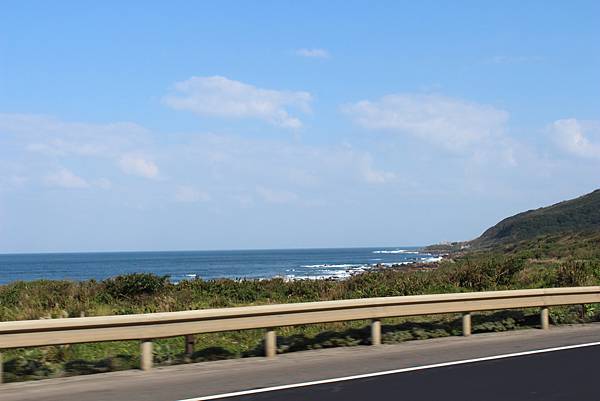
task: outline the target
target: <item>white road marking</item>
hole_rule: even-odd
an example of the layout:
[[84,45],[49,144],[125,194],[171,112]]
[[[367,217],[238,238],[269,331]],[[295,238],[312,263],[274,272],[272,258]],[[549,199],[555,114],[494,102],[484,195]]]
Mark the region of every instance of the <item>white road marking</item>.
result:
[[178,401],[204,401],[222,399],[232,397],[262,393],[310,386],[374,377],[407,372],[459,365],[494,360],[545,353],[595,346],[600,345],[600,342],[588,343],[521,352],[491,356],[478,358],[454,361],[399,369],[342,377],[313,381],[261,388],[241,391],[180,400]]

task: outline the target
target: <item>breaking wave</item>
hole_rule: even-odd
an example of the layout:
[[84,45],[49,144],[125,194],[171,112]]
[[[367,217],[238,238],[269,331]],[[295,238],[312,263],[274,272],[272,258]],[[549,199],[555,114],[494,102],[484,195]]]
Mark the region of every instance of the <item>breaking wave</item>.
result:
[[372,252],[375,254],[418,254],[421,252],[401,249],[396,249],[398,250],[378,250]]

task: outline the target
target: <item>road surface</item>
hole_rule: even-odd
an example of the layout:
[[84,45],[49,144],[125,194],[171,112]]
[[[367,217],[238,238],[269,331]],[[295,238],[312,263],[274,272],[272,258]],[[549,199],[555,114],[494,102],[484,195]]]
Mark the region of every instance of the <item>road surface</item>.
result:
[[[271,360],[264,358],[251,358],[158,368],[150,372],[130,371],[24,383],[13,383],[0,386],[0,400],[5,401],[27,400],[64,401],[174,401],[188,399],[200,400],[214,395],[324,380],[336,380],[344,377],[427,366],[551,348],[593,343],[600,341],[600,324],[553,328],[547,331],[529,330],[418,341],[375,347],[364,346],[285,354]],[[600,345],[579,348],[459,364],[322,384],[222,398],[229,401],[270,400],[369,400],[375,397],[391,400],[430,401],[475,400],[479,401],[510,400],[600,400],[596,377],[596,362],[600,356]]]
[[[509,400],[532,401],[551,401],[596,400],[600,399],[600,391],[597,386],[597,361],[600,356],[600,343],[583,348],[560,350],[524,356],[512,356],[505,359],[488,360],[455,365],[382,375],[365,378],[342,380],[324,384],[310,384],[288,389],[262,389],[257,393],[234,396],[218,396],[209,398],[227,401],[304,401],[309,400],[332,401],[363,401],[375,398],[386,400],[432,401],[442,400],[447,401],[505,401]],[[203,397],[189,401],[202,401]]]

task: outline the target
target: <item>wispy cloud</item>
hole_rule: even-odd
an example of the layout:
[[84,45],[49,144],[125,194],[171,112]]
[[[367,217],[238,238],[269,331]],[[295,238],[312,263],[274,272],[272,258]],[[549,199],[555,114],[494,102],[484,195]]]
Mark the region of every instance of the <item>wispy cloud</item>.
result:
[[159,169],[157,165],[152,161],[144,157],[139,155],[129,154],[125,154],[119,159],[118,164],[122,171],[128,174],[142,177],[150,179],[154,179],[158,178],[159,174]]
[[321,48],[300,48],[295,51],[295,54],[302,57],[310,58],[314,58],[327,59],[331,57],[330,53],[326,50]]
[[[235,196],[275,203],[282,202],[301,204],[307,191],[319,191],[333,184],[347,186],[370,184],[388,184],[396,181],[396,173],[384,169],[367,151],[355,150],[348,146],[314,146],[281,140],[262,140],[215,134],[198,134],[181,136],[182,143],[157,146],[156,135],[135,124],[112,125],[108,132],[105,125],[71,123],[50,117],[24,116],[14,117],[0,115],[0,129],[5,124],[3,140],[17,152],[12,160],[0,161],[0,178],[4,188],[16,188],[13,177],[41,177],[46,186],[122,190],[123,177],[115,172],[115,165],[122,174],[154,180],[167,176],[169,182],[191,182],[198,183],[164,190],[172,192],[171,199],[180,202],[201,202],[209,199]],[[75,173],[79,168],[91,171],[90,166],[98,176],[89,178]],[[156,159],[168,161],[166,174]],[[74,170],[57,170],[56,166],[66,165]],[[133,185],[145,186],[143,180]],[[36,182],[23,180],[23,184]],[[319,198],[318,194],[309,198]]]
[[395,173],[375,168],[373,165],[372,158],[368,155],[364,155],[359,158],[359,171],[361,176],[367,183],[374,184],[384,184],[389,183],[396,180],[397,176]]
[[77,175],[71,171],[65,168],[62,168],[58,170],[45,176],[44,181],[46,185],[53,187],[63,188],[70,189],[82,189],[89,188],[91,185],[83,178]]
[[[376,222],[366,226],[375,233],[395,218],[418,225],[423,217],[405,215],[406,208],[438,198],[460,200],[455,209],[473,213],[484,198],[514,199],[559,183],[558,187],[569,186],[574,175],[583,183],[594,183],[596,167],[600,160],[600,130],[581,120],[558,120],[551,126],[563,151],[586,158],[593,168],[581,169],[581,163],[560,156],[550,147],[547,152],[543,143],[528,148],[526,141],[513,142],[507,125],[508,113],[494,107],[443,96],[401,94],[347,105],[348,117],[367,130],[381,130],[391,133],[352,143],[351,139],[336,144],[292,139],[288,137],[272,138],[225,134],[190,132],[182,133],[152,132],[135,125],[120,125],[118,129],[105,130],[108,125],[88,123],[82,125],[54,118],[21,117],[0,119],[0,192],[9,202],[3,203],[0,212],[28,214],[33,207],[40,210],[51,206],[49,200],[62,198],[84,215],[92,205],[112,211],[102,215],[110,225],[123,225],[120,239],[146,235],[158,222],[170,232],[184,229],[187,235],[176,237],[180,241],[200,234],[203,241],[212,238],[210,232],[222,229],[229,236],[240,235],[239,227],[223,225],[223,221],[247,221],[246,227],[264,221],[267,225],[279,223],[283,216],[291,216],[289,221],[303,230],[313,230],[315,225],[330,221],[338,227],[349,226],[355,217],[367,214]],[[78,197],[78,191],[94,191],[94,196]],[[519,168],[500,162],[512,159],[518,161]],[[33,203],[19,205],[25,194]],[[341,234],[333,229],[322,238]],[[422,206],[438,218],[444,215]],[[178,202],[187,203],[190,207],[179,207]],[[464,200],[472,200],[468,207],[463,205]],[[32,219],[31,227],[41,227]]]
[[501,135],[508,118],[508,113],[492,106],[479,104],[445,96],[425,94],[392,94],[373,101],[365,100],[344,106],[342,110],[357,124],[367,129],[386,131],[402,135],[408,135],[454,151],[464,151],[468,150],[492,137]]
[[143,143],[148,134],[144,128],[137,124],[129,122],[119,122],[104,124],[95,124],[75,122],[67,122],[50,116],[30,114],[0,114],[0,132],[14,136],[17,141],[25,144],[26,149],[30,152],[59,157],[74,156],[115,157],[125,149],[133,147]]
[[92,185],[95,187],[106,190],[112,188],[112,183],[109,179],[105,178],[99,178],[101,179],[94,180],[92,181]]
[[211,199],[210,198],[209,194],[194,187],[185,185],[177,187],[175,194],[175,201],[183,203],[192,203],[205,202]]
[[551,125],[550,129],[558,146],[564,151],[575,156],[586,158],[600,158],[600,122],[596,121],[580,121],[574,118],[557,120]]
[[93,156],[105,154],[108,150],[104,145],[97,143],[83,143],[79,141],[73,141],[62,139],[50,139],[45,142],[34,142],[27,145],[27,151],[36,152],[57,156],[75,155],[86,156]]
[[310,111],[310,104],[312,97],[309,92],[299,91],[293,92],[259,88],[249,84],[219,76],[193,77],[175,84],[171,93],[163,98],[163,102],[172,109],[190,111],[196,114],[228,118],[254,118],[262,120],[274,125],[289,128],[299,128],[303,125],[299,119],[291,114],[291,110],[298,110],[304,112]]
[[292,191],[267,188],[259,185],[256,189],[257,194],[266,202],[270,203],[279,204],[284,204],[294,202],[298,200],[298,195]]

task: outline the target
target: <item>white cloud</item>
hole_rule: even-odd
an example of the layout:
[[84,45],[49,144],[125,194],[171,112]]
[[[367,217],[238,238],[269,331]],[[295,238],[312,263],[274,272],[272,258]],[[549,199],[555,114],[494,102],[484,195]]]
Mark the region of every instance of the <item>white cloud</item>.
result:
[[58,169],[59,170],[45,176],[44,181],[48,186],[55,187],[71,189],[82,189],[89,188],[90,184],[83,178],[78,176],[71,171],[65,168]]
[[[243,199],[244,205],[250,205],[255,200],[277,203],[293,202],[297,205],[307,205],[305,199],[320,200],[320,192],[334,184],[350,188],[365,184],[385,184],[397,182],[396,174],[381,168],[379,160],[375,160],[369,152],[353,149],[349,146],[309,146],[305,144],[280,140],[264,140],[213,134],[171,134],[169,141],[157,142],[156,135],[134,124],[123,124],[116,130],[117,124],[96,125],[69,122],[47,117],[21,115],[3,119],[0,114],[0,125],[12,127],[2,131],[5,146],[0,149],[6,155],[13,155],[0,166],[0,177],[4,188],[17,188],[7,177],[12,176],[33,177],[38,176],[47,177],[46,184],[56,186],[59,182],[72,187],[84,187],[122,191],[114,166],[124,173],[151,179],[159,179],[165,175],[156,159],[164,160],[169,169],[166,175],[177,182],[192,182],[196,185],[171,188],[173,201],[186,202],[203,201],[207,199]],[[57,165],[67,165],[75,171],[85,166],[85,171],[95,171],[95,177],[78,177],[74,174],[46,174],[55,171]]]
[[118,162],[119,166],[123,172],[131,175],[135,175],[146,178],[153,179],[157,178],[159,174],[159,169],[157,165],[152,161],[145,158],[139,155],[130,154],[126,154],[121,157]]
[[196,114],[229,118],[257,118],[278,126],[290,128],[298,128],[303,125],[298,118],[290,114],[290,109],[295,109],[305,112],[310,111],[311,95],[307,92],[295,92],[264,89],[220,76],[210,77],[193,77],[187,80],[176,83],[173,88],[173,92],[163,98],[163,102],[173,109],[190,111]]
[[270,203],[281,204],[289,203],[294,202],[298,200],[298,195],[293,192],[285,190],[279,190],[258,186],[256,189],[257,194],[266,202]]
[[16,175],[10,175],[6,176],[0,175],[0,191],[7,189],[23,188],[29,180],[29,178],[24,176]]
[[364,157],[361,161],[360,168],[360,172],[362,177],[367,183],[376,184],[383,184],[391,182],[396,179],[396,174],[386,171],[377,169],[373,167],[370,157]]
[[309,58],[318,58],[325,59],[330,58],[330,54],[327,50],[319,48],[300,48],[302,49],[297,49],[295,52],[296,55]]
[[109,179],[105,178],[99,178],[101,179],[94,180],[92,183],[92,185],[98,188],[103,189],[109,189],[112,187],[112,183]]
[[[376,234],[387,229],[392,233],[394,216],[404,219],[419,213],[405,214],[406,208],[419,207],[427,212],[433,199],[445,199],[462,211],[491,212],[474,209],[490,200],[507,204],[537,191],[541,193],[549,188],[570,188],[597,183],[594,170],[585,164],[544,152],[544,144],[537,142],[530,148],[506,135],[500,122],[491,128],[486,125],[468,122],[467,127],[488,127],[475,133],[460,150],[468,153],[468,157],[446,152],[448,136],[438,136],[432,126],[449,126],[460,134],[460,115],[472,110],[457,101],[453,109],[426,98],[429,110],[422,103],[410,119],[403,108],[388,122],[365,121],[365,125],[424,140],[395,140],[386,135],[383,141],[360,140],[354,146],[350,143],[335,145],[322,142],[310,144],[302,139],[254,137],[192,132],[178,133],[140,131],[123,126],[111,132],[103,125],[71,123],[50,118],[24,117],[13,119],[12,129],[0,128],[0,212],[7,216],[29,216],[31,209],[43,210],[55,196],[71,196],[76,190],[65,190],[44,197],[45,186],[74,188],[93,193],[94,197],[72,198],[69,206],[85,214],[91,202],[110,211],[106,226],[127,222],[123,235],[134,238],[146,235],[154,226],[174,223],[176,230],[187,226],[185,238],[195,237],[199,223],[220,230],[227,221],[243,221],[246,228],[262,224],[273,228],[285,215],[294,217],[285,223],[302,233],[310,232],[320,225],[340,227],[328,233],[332,238],[342,235],[366,214],[371,217],[366,227]],[[580,121],[563,122],[554,124],[575,153],[592,156],[600,143]],[[519,169],[504,168],[496,161],[500,153],[519,162]],[[199,206],[193,217],[175,202],[202,202],[210,199],[209,203],[191,203]],[[119,167],[130,173],[157,179],[124,181]],[[377,111],[387,119],[391,106],[382,101],[370,102],[382,109]],[[224,238],[236,234],[237,227],[225,227]],[[23,193],[36,203],[22,205]],[[421,115],[442,121],[434,124]],[[427,144],[426,140],[441,146],[442,150]]]
[[37,152],[55,156],[65,156],[70,154],[84,156],[93,156],[100,155],[106,152],[106,148],[102,145],[91,143],[82,143],[70,142],[60,138],[56,139],[50,139],[46,142],[35,142],[27,145],[26,149],[31,152]]
[[180,186],[176,189],[175,196],[175,201],[183,203],[191,203],[204,202],[210,200],[210,196],[205,192],[199,190],[191,186]]
[[594,121],[581,121],[572,118],[557,120],[551,125],[550,129],[558,146],[564,151],[573,155],[586,158],[600,158],[600,122]]
[[120,122],[104,124],[96,124],[73,122],[66,122],[50,116],[27,114],[6,114],[0,113],[0,132],[14,137],[18,143],[23,143],[24,148],[29,152],[58,157],[75,156],[114,157],[125,149],[139,145],[144,142],[148,132],[140,125],[128,122]]
[[355,123],[367,129],[387,131],[403,135],[409,135],[453,151],[474,150],[472,148],[493,138],[502,136],[505,125],[508,119],[508,112],[487,105],[483,105],[445,96],[424,94],[395,94],[386,96],[374,101],[365,100],[352,104],[346,105],[342,109]]

